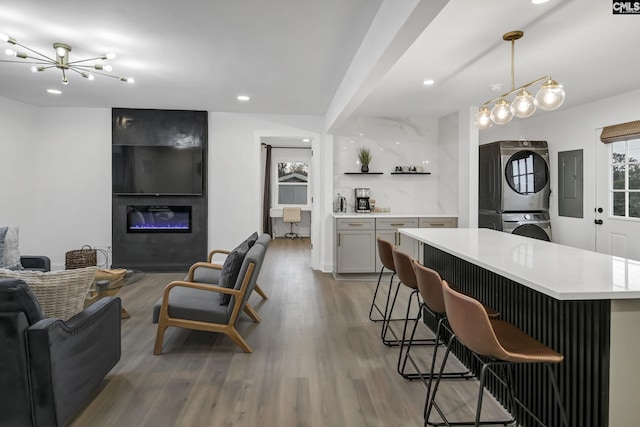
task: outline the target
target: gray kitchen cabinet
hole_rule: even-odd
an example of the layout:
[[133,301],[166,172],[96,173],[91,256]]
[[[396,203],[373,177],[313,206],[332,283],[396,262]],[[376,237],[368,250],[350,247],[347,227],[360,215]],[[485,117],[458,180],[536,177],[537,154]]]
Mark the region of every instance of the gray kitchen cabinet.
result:
[[[376,238],[380,237],[394,245],[398,249],[408,254],[413,258],[418,257],[418,242],[407,236],[400,234],[397,230],[400,228],[417,228],[419,225],[419,218],[376,218]],[[382,264],[379,257],[378,252],[377,243],[375,243],[375,249],[376,253],[375,257],[376,261],[375,271],[379,272],[382,268]]]
[[337,219],[336,228],[336,251],[335,264],[337,273],[368,273],[374,271],[376,254],[375,249],[375,218],[364,218],[362,219]]
[[376,238],[381,237],[390,242],[400,250],[410,255],[414,258],[422,261],[422,246],[415,240],[398,232],[398,228],[457,228],[457,217],[381,217],[372,215],[353,218],[336,218],[334,223],[335,227],[334,273],[379,273],[382,267],[378,254]]
[[419,223],[419,228],[457,228],[457,217],[428,217],[426,218],[420,218]]

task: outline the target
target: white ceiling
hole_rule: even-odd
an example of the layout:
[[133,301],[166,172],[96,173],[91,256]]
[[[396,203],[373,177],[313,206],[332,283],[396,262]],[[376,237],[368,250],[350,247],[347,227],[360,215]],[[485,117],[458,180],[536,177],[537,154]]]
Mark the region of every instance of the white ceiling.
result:
[[[383,0],[193,0],[181,2],[165,0],[113,0],[108,2],[3,0],[0,6],[0,31],[43,53],[52,54],[52,42],[62,42],[72,45],[72,59],[82,59],[113,50],[119,56],[111,62],[115,73],[136,78],[132,85],[98,76],[93,83],[73,74],[68,85],[62,87],[58,69],[32,74],[27,65],[0,63],[0,96],[39,106],[157,108],[281,114],[324,114],[364,38],[376,38],[366,33]],[[640,38],[640,15],[612,15],[611,2],[599,0],[552,0],[543,5],[533,6],[529,0],[451,0],[425,30],[357,108],[354,114],[390,117],[420,115],[440,117],[466,107],[483,103],[497,94],[489,91],[490,84],[503,83],[506,92],[510,87],[510,44],[502,40],[502,33],[518,29],[526,34],[515,44],[515,86],[549,74],[565,86],[567,94],[566,108],[640,87],[640,59],[637,53],[637,42]],[[55,97],[46,93],[47,88],[60,88],[64,93]],[[242,103],[236,100],[237,94],[251,95],[251,101]],[[437,82],[429,88],[421,84],[428,77]],[[417,0],[384,0],[413,3]]]
[[[377,86],[356,112],[363,115],[390,116],[423,115],[440,117],[465,107],[481,104],[501,94],[489,91],[490,84],[502,83],[505,92],[511,89],[511,43],[501,39],[504,33],[514,30],[524,30],[524,37],[515,42],[515,88],[538,78],[550,75],[564,86],[567,97],[562,109],[640,88],[640,57],[637,50],[637,42],[640,38],[640,15],[612,15],[612,2],[599,0],[553,0],[541,5],[534,5],[528,0],[486,0],[478,1],[450,0],[440,13]],[[430,88],[421,84],[427,77],[436,81]],[[540,111],[535,114],[554,114]]]
[[[72,45],[71,60],[90,58],[113,50],[118,56],[111,62],[114,74],[135,77],[135,84],[129,84],[98,76],[93,82],[72,74],[66,87],[60,84],[61,72],[53,69],[31,74],[28,65],[0,63],[0,96],[40,106],[191,109],[230,112],[300,114],[323,114],[369,27],[382,0],[187,0],[114,0],[95,2],[83,0],[45,1],[3,0],[0,4],[0,31],[44,54],[55,55],[51,43],[60,42]],[[47,88],[61,89],[64,94],[57,96],[47,95]],[[251,101],[243,103],[236,100],[238,94],[250,95]],[[1,43],[0,59],[8,59],[3,50],[10,44]]]

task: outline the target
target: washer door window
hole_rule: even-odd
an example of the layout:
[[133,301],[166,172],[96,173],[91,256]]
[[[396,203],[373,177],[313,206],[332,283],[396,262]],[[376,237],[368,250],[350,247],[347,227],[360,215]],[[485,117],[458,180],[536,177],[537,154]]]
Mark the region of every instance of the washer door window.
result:
[[550,241],[550,239],[546,232],[540,227],[536,225],[530,224],[525,224],[515,228],[512,233],[513,234],[519,235],[532,238],[546,241]]
[[547,165],[543,157],[535,152],[525,150],[517,153],[510,157],[505,167],[505,176],[508,184],[512,190],[522,195],[528,195],[537,193],[542,190],[547,184],[549,177],[549,173]]

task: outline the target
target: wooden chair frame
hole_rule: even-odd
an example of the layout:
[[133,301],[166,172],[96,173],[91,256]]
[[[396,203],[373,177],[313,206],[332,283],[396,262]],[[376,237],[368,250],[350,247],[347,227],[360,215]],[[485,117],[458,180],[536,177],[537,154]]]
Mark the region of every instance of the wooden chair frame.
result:
[[[248,267],[241,286],[239,290],[226,288],[215,285],[202,283],[183,281],[173,281],[165,287],[159,317],[155,344],[153,354],[157,355],[161,353],[165,330],[169,326],[220,333],[224,333],[230,338],[247,353],[251,353],[252,350],[236,329],[235,325],[240,312],[246,305],[243,301],[248,286],[255,268],[255,263],[251,262]],[[192,320],[175,318],[170,317],[168,311],[168,303],[170,291],[175,287],[183,287],[232,295],[236,300],[231,316],[227,324],[210,323]],[[254,310],[253,312],[256,318],[250,315],[254,321],[259,322],[259,318]]]

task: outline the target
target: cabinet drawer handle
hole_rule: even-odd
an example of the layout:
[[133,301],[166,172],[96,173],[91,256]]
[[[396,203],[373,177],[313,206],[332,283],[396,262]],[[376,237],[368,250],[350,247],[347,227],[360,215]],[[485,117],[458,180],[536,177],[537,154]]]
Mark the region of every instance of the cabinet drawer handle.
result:
[[341,233],[338,233],[338,246],[341,246]]
[[396,226],[401,227],[405,225],[404,223],[393,223],[389,225],[394,226]]
[[361,226],[364,224],[362,223],[349,223],[349,226]]
[[430,226],[433,227],[443,227],[446,225],[443,223],[430,223]]

